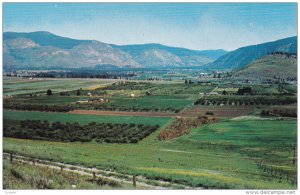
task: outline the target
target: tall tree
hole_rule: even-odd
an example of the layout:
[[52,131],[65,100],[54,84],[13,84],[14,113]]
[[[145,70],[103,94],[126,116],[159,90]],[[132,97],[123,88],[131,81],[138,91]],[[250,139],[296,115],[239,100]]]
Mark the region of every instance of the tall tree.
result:
[[76,95],[79,96],[81,95],[80,90],[78,88],[77,93]]

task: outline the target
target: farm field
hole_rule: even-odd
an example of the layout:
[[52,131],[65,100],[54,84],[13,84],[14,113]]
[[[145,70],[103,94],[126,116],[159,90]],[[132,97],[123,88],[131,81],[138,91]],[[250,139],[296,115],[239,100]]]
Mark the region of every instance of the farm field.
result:
[[241,106],[248,105],[283,105],[296,104],[297,102],[297,97],[295,96],[282,96],[284,95],[278,96],[243,96],[237,95],[233,96],[223,95],[220,95],[216,96],[206,96],[202,97],[193,104],[198,105],[213,105],[211,106],[218,105],[243,105]]
[[88,79],[35,79],[31,80],[28,78],[15,78],[4,77],[3,80],[3,94],[6,95],[16,95],[20,94],[39,93],[45,93],[47,89],[51,89],[55,92],[65,91],[66,89],[71,90],[73,90],[81,88],[89,88],[95,86],[100,86],[108,84],[109,84],[115,81],[111,80],[104,80],[96,79],[98,80]]
[[[102,87],[94,87],[93,90],[89,89],[84,89],[80,90],[80,95],[76,95],[77,90],[69,88],[70,92],[63,91],[69,94],[68,96],[59,95],[58,91],[54,91],[52,96],[41,95],[33,96],[16,95],[15,97],[5,101],[11,104],[28,104],[56,106],[66,105],[70,109],[87,109],[109,111],[135,111],[146,112],[150,111],[169,112],[173,112],[177,113],[187,107],[192,107],[193,103],[204,105],[212,104],[217,105],[239,104],[244,105],[269,105],[276,104],[275,99],[280,104],[294,103],[296,100],[295,96],[277,96],[280,94],[289,92],[290,93],[295,92],[293,87],[286,85],[275,86],[265,85],[257,85],[249,84],[247,85],[221,84],[217,87],[213,86],[205,86],[194,84],[167,83],[163,84],[161,83],[157,84],[148,82],[142,82],[140,83],[132,81],[128,82],[123,81],[119,82],[114,82],[110,81],[110,83],[103,84]],[[218,93],[222,93],[227,90],[227,93],[237,93],[238,87],[251,87],[255,96],[237,96],[233,95],[217,96],[206,96],[197,100],[200,96],[213,90]],[[106,103],[86,104],[77,105],[76,102],[83,99],[92,99],[93,97],[87,96],[88,93],[96,95],[94,98],[101,98],[109,100]],[[28,88],[32,88],[36,87],[36,82],[39,85],[51,82],[43,79],[40,84],[38,81],[30,81],[26,80],[22,80],[21,84],[26,84]],[[72,82],[75,86],[76,82],[79,86],[83,82],[87,83],[89,81],[80,79]],[[62,80],[53,80],[54,84],[48,86],[54,85]],[[92,78],[92,84],[97,83]],[[133,93],[136,97],[130,97]],[[9,106],[8,109],[12,109],[13,106]],[[105,82],[101,80],[99,82]],[[11,81],[10,83],[15,83]]]
[[214,106],[197,105],[192,107],[191,107],[184,110],[180,113],[183,116],[187,116],[204,115],[208,113],[216,117],[224,118],[228,118],[246,115],[250,114],[256,110],[261,110],[256,107],[250,106],[218,106],[216,105]]
[[[147,110],[151,109],[155,109],[155,108],[164,110],[181,109],[188,105],[193,103],[193,100],[189,99],[185,97],[177,96],[166,96],[161,95],[153,96],[143,96],[134,98],[130,98],[129,95],[123,96],[98,96],[95,98],[102,98],[109,99],[109,102],[104,104],[97,104],[99,109],[107,107],[115,107],[120,109],[124,108],[131,109],[137,108],[138,109],[143,109]],[[70,104],[75,106],[76,102],[82,99],[92,99],[92,97],[86,96],[64,96],[54,95],[49,97],[47,96],[30,97],[18,96],[13,98],[12,103],[24,103],[51,105],[63,104],[67,105]],[[85,105],[81,105],[82,107]]]
[[[62,80],[53,80],[53,84],[50,85],[44,84],[52,81],[43,80],[36,86],[37,81],[24,81],[28,88],[35,88],[43,86],[45,90],[40,93],[31,92],[26,94],[16,94],[14,97],[5,99],[4,107],[8,109],[16,109],[24,104],[28,107],[37,106],[57,106],[61,107],[64,106],[70,110],[79,109],[86,109],[110,111],[130,111],[151,112],[156,111],[177,113],[186,107],[193,105],[193,102],[198,98],[200,93],[206,93],[214,89],[214,86],[203,86],[195,84],[173,83],[158,83],[142,82],[140,83],[132,81],[128,82],[122,81],[107,83],[103,83],[103,87],[97,87],[93,89],[85,89],[78,86],[83,82],[87,83],[87,80],[79,80],[77,81],[73,79],[73,85],[78,84],[77,89],[69,88],[66,86],[63,91],[58,91],[55,87],[51,95],[46,96],[46,90],[55,85]],[[76,104],[76,102],[83,99],[87,100],[96,99],[105,99],[107,102],[100,103]],[[96,84],[95,79],[89,82]],[[37,110],[36,108],[29,110]],[[100,83],[105,81],[100,80]]]
[[227,90],[229,92],[237,92],[238,88],[249,87],[253,88],[252,89],[254,94],[259,95],[272,95],[281,94],[285,93],[280,89],[285,88],[286,88],[288,92],[294,93],[296,89],[295,86],[296,85],[280,84],[254,84],[248,83],[250,84],[242,83],[244,84],[236,83],[222,83],[218,85],[218,89],[216,91],[220,92],[220,94],[223,90]]
[[[297,187],[292,183],[295,176],[296,167],[292,163],[293,158],[292,153],[293,144],[295,143],[296,120],[290,121],[263,121],[259,122],[255,121],[226,121],[211,125],[204,126],[193,130],[190,134],[171,141],[162,142],[156,140],[157,132],[153,133],[138,144],[107,144],[85,143],[68,143],[41,141],[26,140],[10,138],[4,138],[4,151],[12,151],[16,153],[43,159],[95,167],[113,169],[119,172],[134,173],[152,178],[160,178],[169,181],[169,180],[193,186],[212,188],[268,188],[277,189],[279,188],[292,189]],[[290,175],[290,179],[288,182],[284,179],[279,177],[275,177],[271,174],[266,172],[257,165],[261,160],[265,165],[277,167],[282,174],[286,173]],[[278,142],[286,144],[282,145],[291,149],[288,150],[276,146]],[[273,142],[271,145],[264,143],[264,136],[269,144]],[[255,137],[263,135],[260,141]],[[240,141],[237,141],[236,136],[241,136]],[[267,132],[261,135],[261,129]],[[253,156],[251,151],[255,151],[256,156]],[[269,154],[265,152],[272,150]],[[279,135],[282,139],[278,140]],[[234,127],[232,131],[230,127]],[[207,128],[212,130],[207,131]],[[217,131],[216,135],[213,133]]]
[[39,120],[46,120],[50,122],[55,122],[57,121],[65,123],[66,122],[76,122],[82,124],[87,124],[92,122],[96,122],[101,123],[101,122],[120,123],[132,123],[136,124],[159,125],[163,125],[169,121],[171,119],[166,117],[162,118],[151,117],[133,116],[106,116],[108,115],[103,116],[80,114],[59,113],[43,112],[20,111],[5,110],[3,114],[4,121],[5,119],[14,120],[32,120],[30,119]]
[[186,99],[178,97],[164,96],[145,96],[134,99],[136,98],[113,98],[112,101],[107,104],[103,104],[95,109],[104,109],[105,111],[105,106],[110,107],[114,107],[119,110],[132,110],[147,111],[151,110],[152,111],[171,111],[178,112],[188,105],[192,105],[193,101]]
[[157,117],[175,117],[178,115],[174,113],[152,112],[134,112],[116,111],[107,111],[89,110],[74,110],[67,113],[74,114],[87,114],[92,115],[109,116],[140,116]]
[[[293,155],[293,150],[296,145],[296,136],[297,122],[295,118],[270,116],[266,117],[261,115],[262,110],[271,111],[275,110],[296,109],[296,96],[288,91],[294,87],[286,87],[284,92],[279,86],[272,86],[268,91],[265,85],[257,85],[251,84],[251,88],[257,94],[247,95],[237,95],[238,89],[243,89],[246,85],[216,84],[208,86],[195,83],[160,82],[112,81],[99,83],[95,80],[88,81],[83,80],[87,87],[78,91],[81,79],[74,80],[74,88],[58,90],[53,88],[53,95],[46,95],[45,87],[42,94],[35,95],[33,91],[31,96],[22,92],[4,100],[3,114],[5,137],[3,143],[4,152],[12,153],[34,158],[88,167],[93,167],[103,170],[110,170],[122,174],[136,175],[156,181],[169,182],[178,186],[190,188],[228,189],[296,189],[296,159]],[[178,123],[178,128],[189,128],[177,137],[160,141],[159,134],[170,127],[175,120],[181,120],[182,124]],[[41,81],[38,85],[53,86],[62,81]],[[78,100],[101,99],[109,101],[99,102],[77,103]],[[91,185],[91,188],[98,188],[98,184],[75,180],[83,186]],[[36,85],[25,79],[21,79],[21,83],[29,88]],[[14,183],[15,179],[8,170],[7,175]],[[195,126],[197,116],[203,121]],[[67,188],[69,182],[65,181],[61,188]],[[222,95],[224,90],[228,90],[231,95]],[[120,188],[131,189],[133,186],[120,186]],[[218,95],[207,95],[212,91],[219,93]],[[214,101],[214,105],[202,101],[204,100]],[[30,188],[31,184],[24,182],[24,186]],[[270,102],[277,98],[279,104]],[[7,161],[8,169],[14,169]],[[190,121],[191,125],[185,125],[186,121]],[[14,84],[13,80],[5,82]],[[111,188],[105,185],[100,187]],[[214,121],[211,125],[208,121]]]

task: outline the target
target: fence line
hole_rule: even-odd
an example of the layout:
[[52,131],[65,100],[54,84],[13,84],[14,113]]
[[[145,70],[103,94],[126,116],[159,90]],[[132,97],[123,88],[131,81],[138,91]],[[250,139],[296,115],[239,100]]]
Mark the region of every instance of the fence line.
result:
[[258,168],[262,169],[263,171],[264,172],[271,175],[272,176],[274,176],[279,179],[282,180],[286,179],[286,181],[292,184],[297,184],[297,176],[295,177],[290,174],[283,171],[277,168],[275,168],[269,165],[264,164],[262,161],[259,161],[257,164]]

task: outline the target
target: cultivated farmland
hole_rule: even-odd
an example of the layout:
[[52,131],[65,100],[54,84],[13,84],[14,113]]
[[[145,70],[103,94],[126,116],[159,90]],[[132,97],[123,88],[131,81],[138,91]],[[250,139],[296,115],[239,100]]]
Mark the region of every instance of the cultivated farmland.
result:
[[[17,78],[5,81],[8,86],[19,82],[30,89],[39,86],[38,90],[17,93],[4,99],[4,153],[23,156],[22,157],[96,169],[119,175],[127,178],[127,184],[118,188],[132,189],[132,177],[136,175],[140,184],[136,188],[173,188],[260,189],[296,189],[296,158],[294,151],[296,144],[296,119],[289,117],[297,102],[291,86],[274,86],[269,89],[264,85],[250,84],[246,85],[220,84],[203,85],[195,83],[119,81],[110,82],[91,80],[73,79],[72,87],[65,89],[51,88],[52,94],[46,94],[49,87],[57,85],[60,81],[31,81]],[[78,186],[84,186],[111,188],[111,183],[99,184],[85,180],[72,180]],[[5,161],[7,169],[30,170],[32,165],[21,165],[15,168],[9,162]],[[56,188],[70,188],[67,181],[59,187],[54,183],[48,186]],[[6,174],[9,182],[17,180],[10,170]],[[36,185],[27,183],[28,178],[23,176],[25,189]]]

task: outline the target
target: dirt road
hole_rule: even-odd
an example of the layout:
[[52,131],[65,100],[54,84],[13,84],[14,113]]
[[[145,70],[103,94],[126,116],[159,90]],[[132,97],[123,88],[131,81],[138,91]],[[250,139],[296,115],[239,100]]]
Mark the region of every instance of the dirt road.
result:
[[[82,166],[73,165],[64,163],[55,162],[44,160],[38,159],[34,159],[34,166],[38,166],[43,167],[59,170],[63,167],[63,171],[71,172],[83,175],[93,176],[94,172],[96,177],[100,177],[121,183],[124,183],[132,185],[133,181],[132,182],[133,175],[118,173],[113,171],[109,171],[95,168],[89,168]],[[140,176],[136,176],[136,186],[140,188],[149,189],[170,189],[175,188],[192,189],[191,187],[165,181],[148,179],[144,177]],[[13,161],[16,161],[28,164],[33,165],[33,159],[29,157],[13,154]],[[4,152],[3,157],[8,159],[10,158],[10,154]]]

